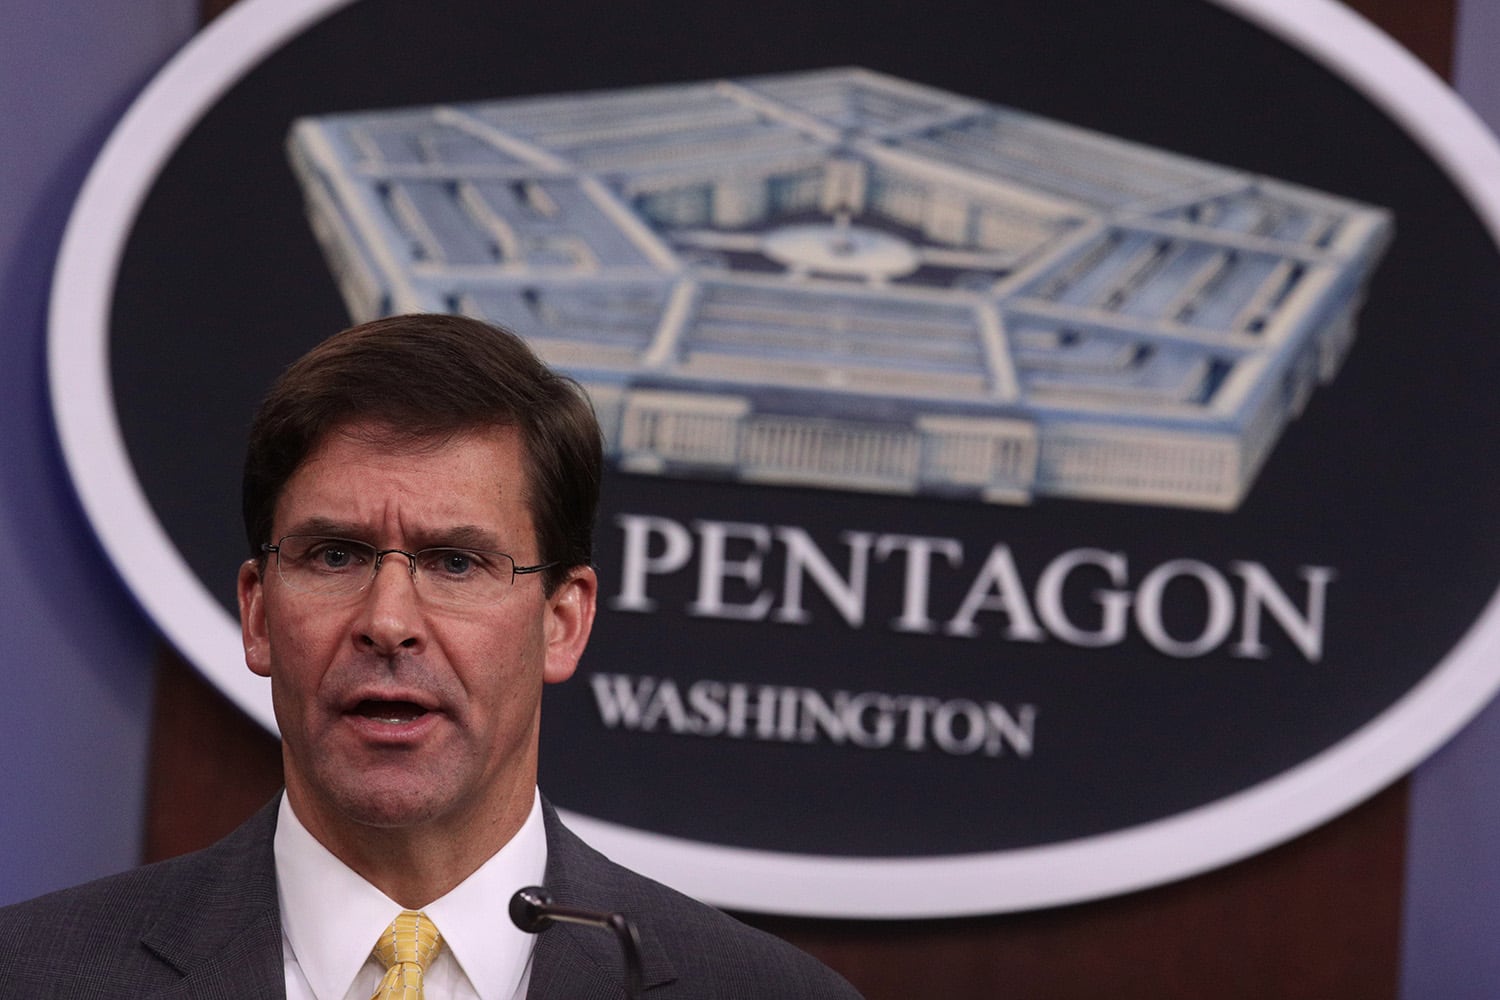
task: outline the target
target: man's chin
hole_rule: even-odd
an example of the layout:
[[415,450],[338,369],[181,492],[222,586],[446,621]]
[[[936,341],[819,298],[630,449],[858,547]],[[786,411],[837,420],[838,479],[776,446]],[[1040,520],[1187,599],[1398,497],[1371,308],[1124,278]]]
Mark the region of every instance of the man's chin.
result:
[[446,804],[428,792],[400,789],[374,794],[364,793],[342,797],[338,811],[344,821],[368,828],[386,830],[414,829],[432,824],[447,811]]
[[[312,810],[321,815],[322,823],[343,829],[329,831],[336,835],[364,830],[398,831],[404,829],[415,830],[435,823],[452,810],[448,795],[431,780],[407,774],[394,775],[382,780],[367,773],[356,786],[337,780],[320,783],[321,787],[311,790]],[[297,814],[306,820],[300,807]],[[294,797],[293,807],[300,803]]]

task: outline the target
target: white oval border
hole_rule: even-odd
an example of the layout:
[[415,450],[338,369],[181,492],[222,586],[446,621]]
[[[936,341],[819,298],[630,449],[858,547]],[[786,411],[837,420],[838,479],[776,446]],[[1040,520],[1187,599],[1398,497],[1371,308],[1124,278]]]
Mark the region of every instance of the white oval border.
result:
[[[574,830],[618,861],[722,907],[814,917],[927,918],[983,914],[1061,905],[1154,886],[1227,864],[1290,839],[1351,808],[1409,770],[1463,727],[1500,687],[1500,598],[1498,591],[1460,643],[1406,695],[1340,743],[1261,784],[1183,814],[1107,834],[1027,849],[916,859],[842,858],[729,848],[669,837],[573,814],[564,814]],[[269,687],[244,667],[238,627],[183,560],[153,511],[130,464],[115,411],[109,375],[108,326],[118,265],[138,209],[162,168],[189,130],[237,80],[299,31],[356,0],[242,0],[196,37],[156,76],[116,127],[83,186],[62,242],[51,298],[48,358],[51,397],[62,450],[84,510],[121,576],[169,640],[239,707],[274,733]],[[1473,112],[1417,59],[1352,11],[1331,0],[1211,0],[1322,62],[1389,115],[1446,171],[1500,243],[1500,146]]]

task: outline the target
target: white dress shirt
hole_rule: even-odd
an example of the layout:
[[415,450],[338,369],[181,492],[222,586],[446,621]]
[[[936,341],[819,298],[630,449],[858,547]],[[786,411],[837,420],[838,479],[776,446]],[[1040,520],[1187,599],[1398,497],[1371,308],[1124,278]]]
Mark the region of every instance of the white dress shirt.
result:
[[[284,968],[288,1000],[370,1000],[386,969],[370,955],[374,942],[403,908],[346,866],[305,829],[283,794],[273,843],[283,936]],[[518,930],[509,919],[508,902],[517,888],[543,884],[547,852],[539,795],[535,795],[529,816],[510,842],[448,894],[422,908],[442,934],[443,947],[423,977],[426,1000],[524,1000],[535,937]]]

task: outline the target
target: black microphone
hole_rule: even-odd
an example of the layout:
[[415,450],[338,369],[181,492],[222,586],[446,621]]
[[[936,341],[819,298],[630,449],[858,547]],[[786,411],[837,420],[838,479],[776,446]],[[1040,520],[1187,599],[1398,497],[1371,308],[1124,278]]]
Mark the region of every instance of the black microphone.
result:
[[622,951],[627,1000],[638,1000],[642,987],[643,976],[641,967],[639,935],[633,923],[621,913],[604,913],[555,903],[549,893],[542,887],[532,886],[518,890],[509,902],[509,914],[516,927],[529,934],[539,934],[557,923],[568,923],[601,928],[612,931],[618,939]]

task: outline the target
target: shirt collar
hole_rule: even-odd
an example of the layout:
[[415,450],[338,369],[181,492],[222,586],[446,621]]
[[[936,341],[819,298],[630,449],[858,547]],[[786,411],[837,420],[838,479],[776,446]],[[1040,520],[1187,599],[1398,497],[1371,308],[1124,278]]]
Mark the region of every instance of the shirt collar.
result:
[[[343,996],[370,955],[372,945],[402,907],[341,862],[305,829],[283,794],[273,843],[283,932],[306,979],[317,996]],[[534,794],[529,816],[508,843],[449,893],[423,908],[439,928],[446,946],[483,1000],[509,1000],[527,968],[535,938],[517,929],[508,918],[508,903],[516,889],[543,883],[547,849],[539,795]]]

